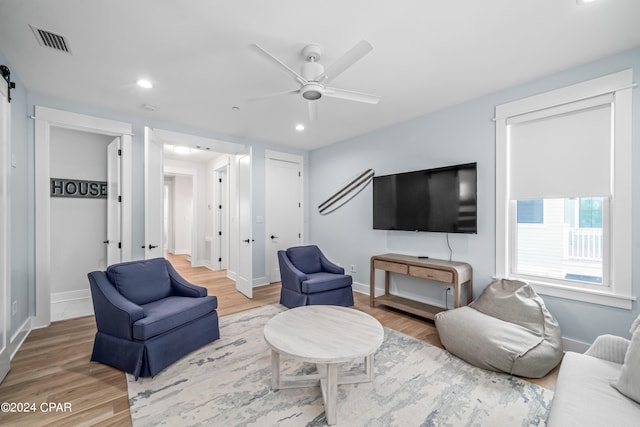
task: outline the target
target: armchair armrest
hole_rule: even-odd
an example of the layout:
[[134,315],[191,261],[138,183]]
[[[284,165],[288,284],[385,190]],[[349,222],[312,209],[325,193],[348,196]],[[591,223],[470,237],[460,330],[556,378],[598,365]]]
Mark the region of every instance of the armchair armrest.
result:
[[283,287],[292,289],[299,293],[301,292],[301,283],[307,279],[307,275],[294,266],[287,256],[285,251],[278,251],[278,257],[280,269],[281,281]]
[[320,254],[320,260],[323,271],[336,274],[344,274],[345,269],[333,263],[325,257],[323,253],[321,251]]
[[619,364],[623,364],[630,341],[622,337],[611,335],[602,335],[597,337],[593,343],[584,354]]
[[97,327],[98,331],[117,337],[132,340],[132,324],[138,320],[144,317],[144,310],[140,306],[128,300],[118,292],[108,279],[106,273],[102,271],[95,271],[88,274],[90,285]]
[[170,277],[172,291],[178,296],[191,297],[195,297],[195,298],[207,296],[208,292],[206,288],[192,284],[179,275],[170,262],[166,262],[168,272]]

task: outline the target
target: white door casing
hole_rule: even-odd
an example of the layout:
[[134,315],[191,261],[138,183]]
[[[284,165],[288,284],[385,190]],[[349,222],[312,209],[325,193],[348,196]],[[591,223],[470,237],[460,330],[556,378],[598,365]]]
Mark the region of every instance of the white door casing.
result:
[[32,319],[32,328],[47,327],[51,321],[51,238],[50,173],[50,128],[55,127],[72,129],[121,138],[121,189],[122,193],[121,212],[121,230],[122,244],[121,257],[124,262],[130,260],[132,255],[132,226],[132,178],[131,145],[132,124],[38,106],[35,107],[35,248],[36,267],[35,276],[36,294],[35,315]]
[[120,201],[121,193],[120,186],[121,182],[120,141],[120,137],[116,137],[107,147],[107,233],[105,243],[107,246],[107,265],[110,265],[121,262],[121,214]]
[[10,287],[11,279],[11,270],[9,241],[11,241],[9,224],[10,210],[10,159],[10,105],[8,97],[8,85],[4,79],[0,79],[0,383],[10,370],[9,337],[11,325],[10,320],[11,291]]
[[267,152],[266,165],[266,248],[265,252],[267,273],[271,283],[280,281],[280,273],[277,255],[277,250],[284,250],[290,247],[300,245],[303,240],[303,211],[302,207],[303,195],[303,157],[283,153]]
[[163,154],[163,143],[154,138],[153,129],[145,126],[144,145],[144,151],[145,155],[144,170],[145,183],[144,194],[145,216],[145,236],[144,247],[145,259],[155,258],[164,256],[164,241],[163,243],[164,219],[163,195],[164,189]]
[[243,155],[238,158],[238,227],[239,231],[238,236],[240,240],[238,244],[238,268],[236,280],[236,289],[249,298],[252,298],[252,247],[253,249],[252,228],[251,195],[251,154]]

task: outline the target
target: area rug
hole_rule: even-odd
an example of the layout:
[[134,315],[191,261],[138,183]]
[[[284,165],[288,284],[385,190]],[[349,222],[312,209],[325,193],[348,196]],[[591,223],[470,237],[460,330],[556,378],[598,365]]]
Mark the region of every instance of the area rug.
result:
[[[270,351],[263,338],[262,329],[267,320],[285,308],[279,305],[271,305],[224,317],[220,321],[221,339],[186,356],[153,378],[141,378],[137,382],[128,374],[129,403],[134,426],[289,426],[324,426],[326,422],[320,389],[316,387],[271,391],[270,386],[271,374]],[[438,348],[385,327],[385,340],[374,356],[374,382],[338,386],[338,426],[544,426],[553,395],[551,391],[517,378],[477,368]],[[283,357],[281,368],[289,374],[315,372],[315,366]],[[358,368],[356,363],[342,366],[343,371]]]

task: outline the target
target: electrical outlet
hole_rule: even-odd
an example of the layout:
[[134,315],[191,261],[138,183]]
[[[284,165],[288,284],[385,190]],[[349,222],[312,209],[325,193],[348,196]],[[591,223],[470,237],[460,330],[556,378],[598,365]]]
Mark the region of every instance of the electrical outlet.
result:
[[17,301],[13,301],[12,304],[12,316],[16,314],[17,312]]
[[350,267],[351,274],[352,273],[356,273],[356,266],[355,264],[351,264]]

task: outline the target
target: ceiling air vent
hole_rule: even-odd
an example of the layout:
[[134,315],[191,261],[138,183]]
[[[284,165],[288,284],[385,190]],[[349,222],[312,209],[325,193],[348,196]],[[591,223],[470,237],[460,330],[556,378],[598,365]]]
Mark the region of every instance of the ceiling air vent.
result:
[[57,34],[53,33],[49,31],[38,28],[30,24],[30,26],[38,42],[41,46],[50,48],[68,53],[70,53],[69,45],[67,41],[64,36]]

